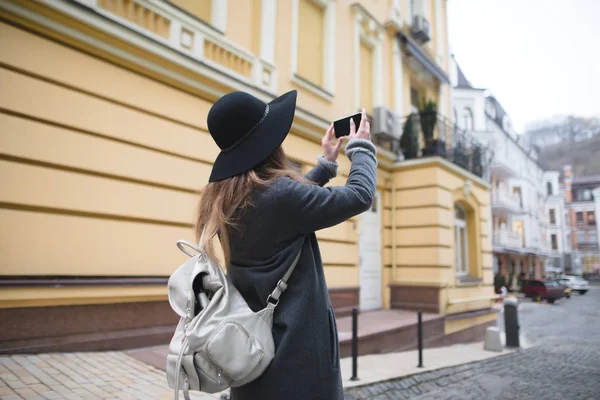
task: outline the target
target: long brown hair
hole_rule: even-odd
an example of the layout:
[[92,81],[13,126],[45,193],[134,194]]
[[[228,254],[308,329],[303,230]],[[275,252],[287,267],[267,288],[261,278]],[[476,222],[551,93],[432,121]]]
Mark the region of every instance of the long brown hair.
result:
[[203,191],[199,204],[196,228],[196,238],[198,242],[201,238],[203,229],[206,229],[200,245],[209,257],[216,258],[213,238],[218,235],[225,257],[225,261],[229,262],[229,245],[227,234],[227,227],[238,227],[230,214],[231,208],[237,205],[236,209],[251,207],[251,195],[255,189],[267,187],[276,179],[284,177],[307,182],[289,160],[280,146],[264,161],[254,168],[244,173],[219,181],[209,183]]

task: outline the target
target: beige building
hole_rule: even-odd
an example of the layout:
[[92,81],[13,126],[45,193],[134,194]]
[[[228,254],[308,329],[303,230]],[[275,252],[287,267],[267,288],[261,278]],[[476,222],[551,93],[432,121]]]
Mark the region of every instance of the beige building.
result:
[[[0,2],[0,236],[0,348],[7,352],[128,347],[164,342],[170,338],[176,319],[167,302],[166,279],[184,259],[174,246],[176,239],[193,239],[192,225],[199,194],[205,184],[218,149],[207,132],[206,115],[214,100],[232,90],[245,90],[266,101],[293,88],[299,91],[298,107],[292,131],[284,144],[285,151],[306,170],[315,164],[322,135],[332,121],[366,106],[379,148],[378,195],[371,212],[318,233],[326,275],[336,313],[343,317],[356,305],[364,312],[377,309],[418,309],[442,315],[441,335],[470,338],[495,320],[490,225],[490,195],[484,149],[472,143],[445,118],[451,108],[447,73],[449,64],[445,0],[197,0],[5,0]],[[340,175],[332,184],[344,184],[350,166],[346,158],[340,156]],[[423,100],[433,100],[436,110],[406,119],[409,114],[418,112]]]

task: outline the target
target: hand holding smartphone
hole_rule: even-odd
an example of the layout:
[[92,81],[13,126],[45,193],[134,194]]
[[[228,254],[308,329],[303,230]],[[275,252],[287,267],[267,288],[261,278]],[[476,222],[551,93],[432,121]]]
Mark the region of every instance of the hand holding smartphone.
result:
[[348,136],[350,133],[350,122],[351,118],[354,121],[355,127],[359,128],[361,122],[362,114],[357,112],[356,114],[348,116],[338,120],[334,121],[333,126],[334,124],[335,138],[339,138],[343,136]]

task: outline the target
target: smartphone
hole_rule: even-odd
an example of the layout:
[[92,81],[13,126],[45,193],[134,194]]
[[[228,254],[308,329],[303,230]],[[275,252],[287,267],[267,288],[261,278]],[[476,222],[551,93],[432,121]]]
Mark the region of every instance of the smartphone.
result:
[[354,120],[354,123],[357,130],[360,124],[361,120],[362,113],[356,113],[356,114],[334,121],[334,125],[335,137],[339,138],[343,136],[348,136],[350,133],[350,119]]

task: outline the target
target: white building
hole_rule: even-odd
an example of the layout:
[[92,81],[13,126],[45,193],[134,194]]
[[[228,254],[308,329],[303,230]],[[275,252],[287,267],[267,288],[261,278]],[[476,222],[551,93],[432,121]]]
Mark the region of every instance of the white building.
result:
[[600,211],[600,176],[574,176],[570,164],[563,167],[563,178],[562,193],[564,204],[564,218],[566,222],[563,229],[566,246],[565,268],[576,274],[591,273],[598,273],[600,269],[600,234],[597,216]]
[[[469,83],[457,64],[451,77],[453,87],[452,98],[454,118],[458,126],[489,145],[495,154],[491,164],[493,249],[495,273],[499,273],[507,279],[512,278],[512,286],[516,285],[517,277],[522,273],[528,276],[541,278],[546,275],[545,267],[560,267],[560,253],[564,248],[564,240],[561,234],[564,223],[563,214],[564,206],[559,197],[558,172],[544,171],[538,163],[538,148],[529,145],[523,136],[517,135],[512,126],[508,115],[497,99],[485,89],[475,88]],[[547,181],[552,185],[552,195],[548,196]],[[550,209],[553,209],[553,223],[550,224]]]
[[547,265],[547,271],[549,266],[558,271],[563,271],[565,266],[565,261],[563,255],[571,251],[571,245],[567,239],[568,215],[566,212],[564,194],[560,188],[560,173],[557,171],[546,171],[544,174],[544,185],[546,193],[545,211],[548,217],[547,241],[550,245],[551,250],[559,255],[551,260],[552,265]]

